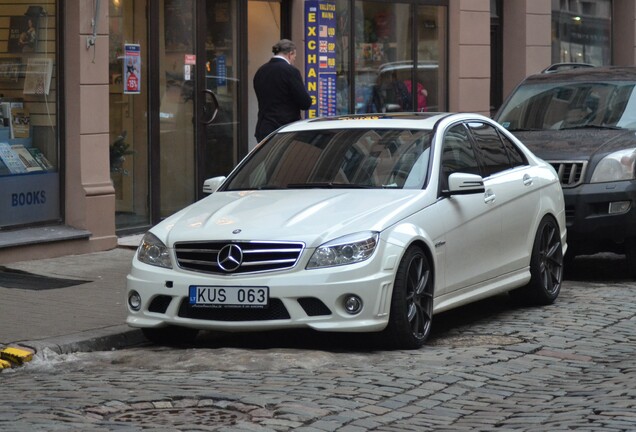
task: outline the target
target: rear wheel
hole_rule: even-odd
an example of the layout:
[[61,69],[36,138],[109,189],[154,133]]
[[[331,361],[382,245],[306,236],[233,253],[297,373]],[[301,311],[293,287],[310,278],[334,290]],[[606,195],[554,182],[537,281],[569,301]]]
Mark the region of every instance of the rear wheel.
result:
[[408,349],[417,349],[423,346],[430,333],[433,313],[433,279],[432,270],[428,260],[421,248],[412,245],[406,252],[398,268],[392,294],[389,322],[383,333],[385,342],[392,347]]
[[559,228],[554,219],[548,216],[541,221],[534,242],[530,265],[531,280],[525,287],[515,290],[510,293],[513,298],[527,304],[542,305],[552,304],[558,297],[562,283],[564,258]]
[[199,332],[199,330],[184,327],[170,326],[157,328],[142,328],[142,332],[147,339],[157,345],[174,346],[179,346],[192,344]]

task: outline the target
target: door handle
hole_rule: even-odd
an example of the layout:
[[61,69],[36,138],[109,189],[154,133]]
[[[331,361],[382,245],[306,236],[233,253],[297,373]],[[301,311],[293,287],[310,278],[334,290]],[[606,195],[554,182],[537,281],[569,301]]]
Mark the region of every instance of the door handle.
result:
[[484,203],[489,204],[495,201],[496,197],[496,196],[492,190],[487,190],[485,193]]
[[203,108],[203,117],[202,124],[209,125],[213,122],[217,115],[219,110],[219,105],[218,100],[215,94],[212,90],[206,89],[202,91],[204,99]]

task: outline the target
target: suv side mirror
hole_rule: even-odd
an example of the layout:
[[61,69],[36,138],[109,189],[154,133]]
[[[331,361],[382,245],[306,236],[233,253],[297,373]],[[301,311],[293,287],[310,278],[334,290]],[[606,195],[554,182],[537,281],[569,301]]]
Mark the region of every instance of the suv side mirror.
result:
[[211,179],[206,179],[203,184],[203,193],[206,194],[211,194],[217,191],[218,189],[225,180],[227,178],[224,176],[218,176],[220,177],[209,178]]

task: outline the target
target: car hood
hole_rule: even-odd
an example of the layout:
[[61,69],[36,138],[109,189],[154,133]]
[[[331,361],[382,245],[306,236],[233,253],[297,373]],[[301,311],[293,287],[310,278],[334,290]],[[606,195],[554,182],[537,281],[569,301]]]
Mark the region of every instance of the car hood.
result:
[[285,190],[217,192],[170,217],[150,230],[170,247],[181,241],[220,240],[257,240],[302,241],[309,247],[315,247],[326,241],[348,234],[368,230],[381,231],[426,205],[427,193],[421,190],[350,190],[313,189],[309,190]]
[[636,134],[634,130],[602,130],[589,128],[589,129],[523,131],[511,132],[519,139],[536,155],[545,160],[589,160],[598,153],[605,154],[627,148],[636,148]]

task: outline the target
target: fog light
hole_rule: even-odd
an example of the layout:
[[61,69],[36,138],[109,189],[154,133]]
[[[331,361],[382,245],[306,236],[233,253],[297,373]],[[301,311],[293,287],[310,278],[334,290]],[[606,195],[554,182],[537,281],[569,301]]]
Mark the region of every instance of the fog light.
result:
[[610,215],[615,214],[620,214],[628,212],[630,209],[631,205],[630,201],[620,201],[616,202],[610,202],[609,207],[609,211],[608,211]]
[[356,314],[360,312],[363,304],[361,299],[355,295],[348,295],[344,301],[344,307],[347,313],[352,314]]
[[132,310],[136,311],[140,310],[141,306],[141,299],[140,295],[136,291],[132,291],[129,295],[128,302],[129,306]]

